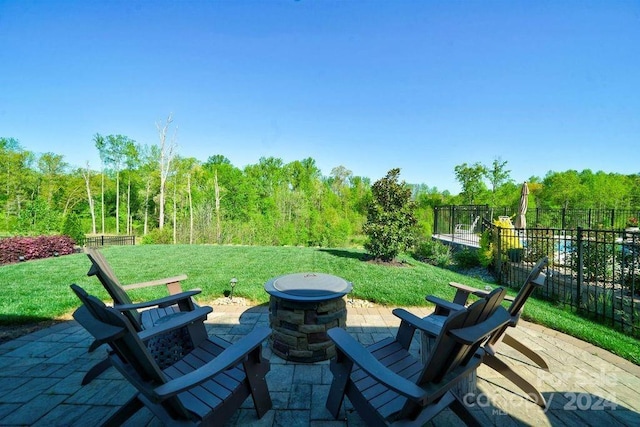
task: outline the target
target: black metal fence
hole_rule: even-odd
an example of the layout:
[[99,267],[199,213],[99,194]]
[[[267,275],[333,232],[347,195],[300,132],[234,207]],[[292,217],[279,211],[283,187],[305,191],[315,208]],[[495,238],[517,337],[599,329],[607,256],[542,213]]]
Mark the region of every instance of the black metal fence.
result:
[[526,213],[527,223],[532,226],[568,229],[575,229],[579,227],[594,229],[621,229],[626,227],[630,219],[634,219],[637,221],[640,216],[640,211],[628,209],[550,209],[536,208]]
[[434,209],[434,234],[444,241],[478,246],[481,233],[490,230],[496,279],[503,284],[517,289],[521,286],[534,263],[545,255],[550,259],[545,287],[538,292],[539,296],[569,307],[581,314],[605,323],[636,337],[640,337],[640,233],[629,227],[630,218],[640,218],[640,212],[636,210],[592,209],[529,209],[526,215],[527,229],[499,228],[492,223],[493,219],[502,216],[515,217],[515,212],[506,207],[492,208],[487,205],[464,205],[460,206],[439,206]]
[[550,261],[545,287],[539,291],[542,297],[570,307],[580,313],[636,337],[640,337],[640,235],[637,231],[588,229],[580,227],[573,230],[566,230],[553,228],[504,229],[496,227],[492,229],[492,237],[495,269],[499,283],[518,288],[523,282],[533,264],[543,256],[548,256]]
[[87,237],[85,240],[85,246],[94,247],[106,246],[111,245],[135,245],[135,235],[127,235],[125,236],[103,236]]
[[[633,209],[556,209],[534,208],[527,210],[526,216],[528,227],[536,227],[566,229],[575,229],[579,227],[591,229],[624,229],[631,218],[640,219],[640,211]],[[454,234],[457,224],[471,224],[477,216],[486,220],[503,216],[515,217],[517,212],[512,207],[490,207],[486,205],[447,205],[434,207],[434,234]]]

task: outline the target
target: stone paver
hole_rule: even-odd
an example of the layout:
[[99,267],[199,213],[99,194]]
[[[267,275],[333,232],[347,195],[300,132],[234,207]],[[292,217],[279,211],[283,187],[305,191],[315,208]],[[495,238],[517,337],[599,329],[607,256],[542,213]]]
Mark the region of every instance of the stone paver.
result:
[[[504,345],[499,346],[500,358],[537,386],[549,404],[547,409],[541,409],[504,378],[484,365],[478,369],[478,397],[471,408],[483,425],[551,425],[555,426],[592,425],[624,426],[640,425],[640,367],[602,350],[552,330],[522,321],[518,328],[509,330],[511,334],[542,353],[550,366],[550,372],[541,371],[518,353]],[[90,337],[77,323],[69,321],[0,345],[0,425],[67,426],[96,425],[134,395],[134,389],[113,369],[107,370],[91,383],[82,388],[80,381],[85,372],[104,356],[104,349],[87,354]],[[226,426],[364,426],[363,421],[346,399],[338,420],[334,420],[324,407],[332,378],[328,361],[305,364],[290,362],[275,356],[266,344],[263,354],[271,360],[271,370],[267,377],[274,407],[260,421],[256,417],[251,399],[247,399]],[[215,307],[207,322],[208,332],[233,341],[258,325],[268,325],[268,310],[267,306],[247,307],[228,305]],[[395,333],[400,321],[386,307],[361,308],[349,306],[346,329],[363,344],[370,344]],[[154,426],[159,424],[148,410],[143,409],[127,422],[127,426]],[[459,423],[457,417],[447,410],[433,420],[432,425],[445,426]],[[429,315],[430,309],[421,307],[407,309],[419,316]],[[416,337],[411,348],[417,355],[421,348]]]

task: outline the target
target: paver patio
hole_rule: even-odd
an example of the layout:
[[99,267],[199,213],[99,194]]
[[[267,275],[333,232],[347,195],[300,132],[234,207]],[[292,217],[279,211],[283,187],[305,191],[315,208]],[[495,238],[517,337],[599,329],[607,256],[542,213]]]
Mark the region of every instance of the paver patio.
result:
[[[520,394],[510,382],[483,365],[478,371],[478,387],[480,394],[471,408],[484,425],[571,425],[640,426],[640,367],[598,348],[555,331],[522,321],[518,327],[509,332],[543,355],[550,365],[550,372],[543,371],[530,364],[518,353],[505,346],[498,347],[505,361],[516,366],[517,371],[535,384],[548,401],[548,409],[544,410]],[[134,391],[115,369],[110,368],[86,386],[79,385],[84,373],[105,355],[103,348],[87,354],[91,337],[75,321],[68,321],[0,345],[0,425],[67,426],[97,425],[133,395]],[[257,420],[250,398],[227,425],[288,426],[357,426],[365,425],[346,400],[340,420],[332,420],[324,405],[332,377],[328,361],[309,364],[288,362],[272,354],[267,345],[264,353],[271,361],[271,370],[267,377],[274,406],[262,419]],[[229,305],[215,307],[207,322],[209,333],[234,341],[259,324],[268,325],[268,306],[245,307]],[[394,333],[400,321],[385,307],[348,307],[347,329],[362,343],[368,344]],[[126,424],[132,426],[159,425],[150,412],[144,409]],[[434,419],[433,424],[439,426],[458,424],[459,420],[448,410]],[[424,317],[431,312],[431,308],[409,308],[413,313]],[[417,336],[411,348],[417,353],[420,347]]]

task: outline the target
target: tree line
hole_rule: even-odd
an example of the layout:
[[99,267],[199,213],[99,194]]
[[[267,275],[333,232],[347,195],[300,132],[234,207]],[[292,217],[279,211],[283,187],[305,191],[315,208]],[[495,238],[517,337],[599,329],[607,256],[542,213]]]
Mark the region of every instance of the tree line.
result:
[[[16,138],[0,137],[0,235],[68,234],[75,238],[85,234],[135,234],[147,242],[164,243],[202,243],[268,245],[297,245],[331,247],[362,246],[365,242],[363,228],[372,199],[372,183],[369,177],[356,176],[343,165],[334,167],[328,176],[324,176],[312,157],[286,163],[280,158],[266,157],[241,169],[233,165],[223,154],[212,154],[206,161],[180,156],[177,150],[175,129],[170,115],[164,122],[157,124],[158,144],[140,145],[123,134],[95,135],[91,143],[100,155],[101,165],[71,168],[61,155],[50,152],[38,154],[25,150]],[[548,172],[546,177],[529,177],[530,207],[563,208],[639,208],[640,175],[570,170],[562,172]],[[513,182],[506,162],[498,158],[490,165],[464,163],[455,167],[454,173],[463,190],[457,195],[423,184],[401,184],[410,189],[418,236],[428,236],[432,232],[433,206],[451,204],[485,204],[517,208],[521,183]]]

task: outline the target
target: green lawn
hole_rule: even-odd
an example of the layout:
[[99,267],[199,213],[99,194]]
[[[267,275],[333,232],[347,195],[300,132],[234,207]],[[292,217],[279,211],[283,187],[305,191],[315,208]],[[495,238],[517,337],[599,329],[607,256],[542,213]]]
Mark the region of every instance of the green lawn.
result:
[[[454,291],[447,283],[455,281],[482,288],[487,283],[404,257],[405,267],[390,267],[364,262],[364,252],[352,249],[331,249],[276,247],[194,245],[140,245],[132,246],[109,247],[102,250],[123,284],[128,284],[186,273],[189,278],[183,284],[183,289],[200,288],[203,293],[196,299],[201,302],[211,301],[224,295],[229,289],[229,282],[232,277],[239,279],[234,294],[263,304],[269,300],[263,286],[266,281],[276,276],[296,272],[313,271],[337,275],[353,282],[353,296],[389,306],[414,306],[427,305],[424,295],[432,294],[448,299],[453,297]],[[108,295],[96,278],[86,276],[91,263],[83,253],[32,261],[0,267],[0,325],[13,325],[61,317],[73,311],[80,304],[68,285],[75,283],[101,298],[108,301]],[[532,299],[525,305],[524,318],[569,334],[615,353],[640,365],[640,342],[608,328],[591,322],[544,301]],[[144,300],[167,295],[163,288],[130,291],[133,300]]]

